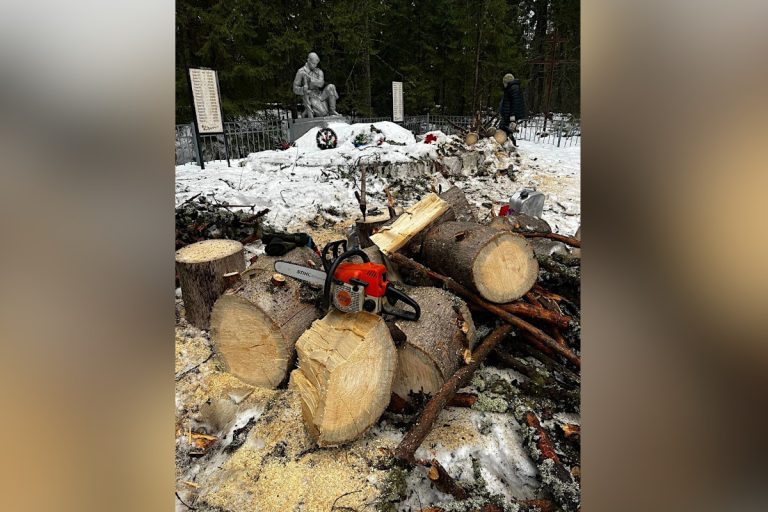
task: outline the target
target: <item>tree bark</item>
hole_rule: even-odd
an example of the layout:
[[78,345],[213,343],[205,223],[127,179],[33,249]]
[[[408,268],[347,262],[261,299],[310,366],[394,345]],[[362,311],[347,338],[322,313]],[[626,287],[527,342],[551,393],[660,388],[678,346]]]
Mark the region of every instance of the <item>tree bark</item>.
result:
[[319,301],[320,291],[292,278],[287,278],[279,285],[273,284],[274,262],[279,259],[303,265],[310,261],[322,269],[319,259],[312,250],[302,247],[293,250],[281,257],[262,256],[243,273],[243,283],[221,296],[216,303],[211,314],[211,340],[222,362],[231,373],[247,383],[258,386],[274,388],[282,383],[294,358],[295,342],[320,314],[315,304]]
[[320,446],[337,446],[357,439],[378,420],[391,400],[390,392],[397,367],[397,354],[387,326],[380,316],[364,312],[352,314],[332,310],[326,317],[315,322],[299,339],[296,344],[299,368],[292,373],[291,384],[299,391],[302,402],[302,412],[306,426]]
[[233,272],[240,272],[245,269],[244,247],[239,241],[223,240],[208,240],[191,244],[180,249],[176,253],[176,270],[179,277],[185,309],[185,315],[190,324],[201,329],[209,329],[211,310],[215,302],[226,289],[227,285],[224,275]]
[[405,337],[405,341],[398,350],[398,368],[393,386],[392,392],[407,400],[411,392],[436,393],[447,379],[451,377],[463,363],[463,354],[465,349],[472,349],[475,344],[475,328],[471,315],[464,301],[447,291],[432,287],[413,287],[405,291],[420,304],[422,314],[418,321],[397,320],[394,325]]
[[422,250],[422,260],[430,267],[451,277],[461,284],[480,294],[485,299],[495,303],[507,303],[522,297],[534,284],[538,276],[538,265],[531,248],[523,238],[511,232],[495,229],[475,223],[463,222],[446,222],[430,230],[425,239]]

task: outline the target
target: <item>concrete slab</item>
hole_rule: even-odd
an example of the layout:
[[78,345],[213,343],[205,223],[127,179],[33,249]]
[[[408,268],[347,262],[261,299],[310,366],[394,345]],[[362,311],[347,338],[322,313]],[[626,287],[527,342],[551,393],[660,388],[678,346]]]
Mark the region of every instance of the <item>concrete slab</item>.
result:
[[293,142],[299,138],[311,129],[315,127],[325,127],[331,122],[341,122],[350,123],[350,119],[345,116],[328,116],[326,117],[304,118],[289,120],[289,132],[290,142]]

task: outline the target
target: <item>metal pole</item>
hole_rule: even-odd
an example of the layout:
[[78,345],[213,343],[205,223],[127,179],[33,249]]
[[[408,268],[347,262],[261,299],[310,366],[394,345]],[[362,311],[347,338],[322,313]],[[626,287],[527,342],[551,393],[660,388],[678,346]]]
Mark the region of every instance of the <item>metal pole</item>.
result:
[[557,147],[560,147],[562,133],[563,123],[563,119],[561,118],[558,132],[558,136]]
[[205,169],[202,148],[200,142],[199,134],[197,130],[196,123],[191,123],[192,125],[194,144],[196,148],[198,157],[198,162],[202,171]]

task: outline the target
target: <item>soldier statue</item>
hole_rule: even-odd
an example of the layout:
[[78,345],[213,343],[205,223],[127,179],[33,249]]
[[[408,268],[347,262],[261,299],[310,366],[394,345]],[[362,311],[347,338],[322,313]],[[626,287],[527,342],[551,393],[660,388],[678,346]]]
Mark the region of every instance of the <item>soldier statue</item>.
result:
[[306,64],[297,71],[293,84],[293,92],[303,98],[304,111],[301,116],[307,118],[341,115],[336,111],[336,101],[338,97],[335,86],[331,84],[325,85],[323,71],[317,67],[320,60],[317,54],[313,52],[308,55]]

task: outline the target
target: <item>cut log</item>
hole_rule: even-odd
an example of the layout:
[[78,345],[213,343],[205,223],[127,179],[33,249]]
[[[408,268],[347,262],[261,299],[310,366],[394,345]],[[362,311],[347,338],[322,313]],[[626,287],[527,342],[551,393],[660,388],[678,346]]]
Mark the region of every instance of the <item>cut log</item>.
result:
[[245,267],[244,247],[240,242],[232,240],[217,239],[202,241],[185,246],[176,252],[176,270],[178,274],[186,313],[185,315],[190,324],[201,329],[208,329],[212,307],[221,294],[227,289],[227,283],[223,275],[233,272],[241,272]]
[[445,274],[467,287],[478,292],[483,298],[496,303],[506,303],[518,299],[531,289],[538,276],[538,265],[531,248],[524,238],[511,232],[467,222],[446,222],[429,231],[422,248],[423,260],[428,267]]
[[352,314],[332,310],[322,319],[317,321],[297,340],[298,368],[292,374],[291,381],[301,395],[303,417],[308,430],[316,440],[319,446],[336,446],[358,438],[379,419],[390,401],[390,393],[397,366],[397,352],[386,324],[380,316],[364,312]]
[[390,255],[405,245],[417,234],[430,225],[447,211],[450,205],[435,194],[431,193],[425,196],[418,202],[408,209],[391,224],[383,227],[380,231],[370,237],[372,242],[386,255]]
[[463,363],[463,354],[465,349],[472,349],[476,343],[475,327],[469,310],[465,302],[448,291],[431,287],[412,287],[405,291],[420,304],[422,313],[418,321],[396,321],[395,325],[405,336],[405,341],[398,350],[398,368],[392,392],[407,400],[411,392],[421,392],[434,395]]
[[211,316],[211,339],[216,351],[227,370],[245,382],[258,386],[275,388],[284,381],[295,353],[295,342],[320,314],[316,306],[320,298],[320,291],[294,279],[287,278],[277,285],[272,281],[275,275],[273,267],[275,260],[280,259],[306,266],[308,259],[320,267],[319,258],[309,249],[305,247],[295,249],[281,257],[262,256],[247,270],[243,272],[244,279],[240,286],[228,291],[215,303]]

